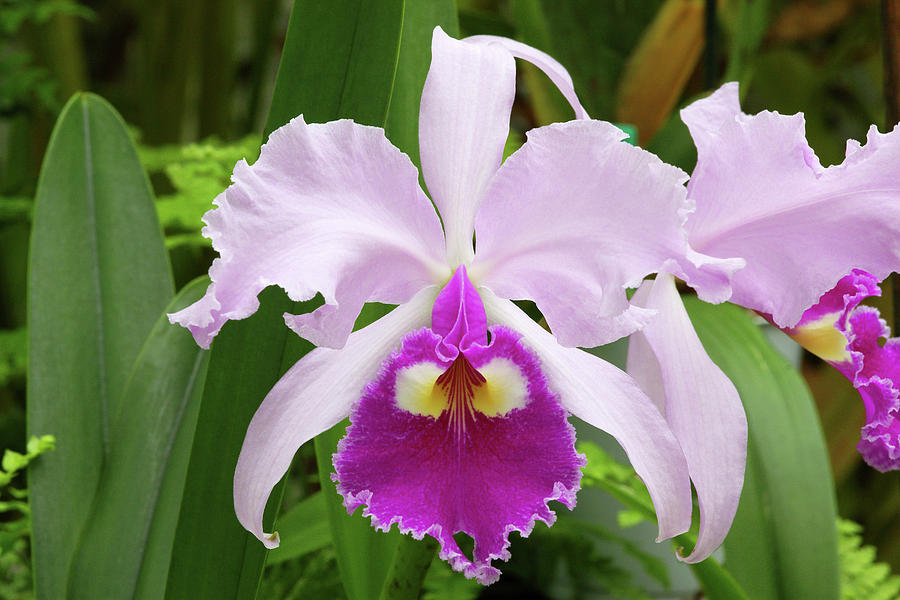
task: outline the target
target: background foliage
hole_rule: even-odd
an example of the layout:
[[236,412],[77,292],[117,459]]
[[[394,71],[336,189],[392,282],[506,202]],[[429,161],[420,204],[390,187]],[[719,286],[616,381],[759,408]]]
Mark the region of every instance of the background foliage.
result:
[[[878,2],[870,0],[720,0],[713,21],[705,21],[708,5],[698,0],[467,0],[427,3],[337,2],[325,12],[315,2],[214,0],[142,2],[138,1],[2,0],[0,5],[0,444],[33,459],[37,447],[26,441],[26,383],[28,366],[27,261],[39,175],[54,122],[73,93],[86,89],[107,99],[129,127],[109,130],[138,144],[132,183],[140,188],[140,165],[148,175],[176,290],[205,272],[214,254],[200,232],[202,215],[225,186],[237,159],[254,160],[264,134],[302,110],[311,121],[348,117],[385,127],[393,141],[416,160],[415,113],[427,63],[431,27],[438,23],[453,34],[489,33],[514,37],[551,53],[567,67],[591,116],[636,125],[639,143],[689,172],[696,157],[677,109],[726,80],[740,80],[744,111],[805,112],[809,139],[824,164],[840,162],[847,138],[862,139],[870,122],[885,130]],[[604,591],[616,597],[644,598],[666,589],[677,596],[684,567],[636,542],[627,534],[648,516],[617,503],[612,524],[579,513],[562,515],[554,529],[537,528],[530,541],[516,541],[502,583],[485,590],[453,574],[439,560],[427,571],[424,598],[513,597],[526,593],[582,599]],[[900,492],[895,479],[865,468],[854,448],[863,417],[858,395],[839,374],[787,345],[812,392],[822,422],[840,515],[860,525],[841,520],[835,538],[840,554],[843,598],[896,598],[900,585],[890,571],[900,571]],[[286,484],[280,526],[285,546],[269,556],[259,593],[261,598],[364,597],[364,592],[343,587],[336,566],[347,579],[347,551],[326,522],[334,497],[323,495],[312,445],[300,451]],[[367,54],[344,57],[370,79],[335,108],[323,87],[309,87],[317,72],[276,77],[281,60],[301,65],[330,60],[348,43],[334,30],[312,28],[342,10],[345,18],[384,24],[369,42],[379,49],[393,39],[394,62],[377,72]],[[30,598],[30,555],[24,535],[31,525],[18,491],[25,483],[19,479],[0,500],[0,581],[9,582],[0,597]],[[521,64],[509,151],[517,147],[530,127],[570,118],[571,111],[543,75]],[[186,469],[201,399],[216,393],[199,387],[187,406],[169,440],[186,456],[158,471],[157,490],[172,485],[164,469]],[[295,339],[269,357],[271,379],[309,348]],[[247,571],[239,574],[249,597],[255,592],[264,555],[241,557]],[[117,416],[136,430],[153,396],[137,394],[134,410]],[[757,328],[742,311],[728,309],[708,317],[750,330]],[[270,384],[243,379],[250,413]],[[605,475],[585,480],[610,494],[623,473],[614,469]],[[142,349],[145,368],[158,368],[168,354],[151,346]],[[198,515],[210,506],[201,501],[196,505],[161,507],[177,523],[179,510]],[[180,362],[206,369],[205,357],[183,344]],[[297,42],[299,30],[320,34],[319,55]],[[263,304],[277,318],[286,299],[271,289]],[[180,524],[174,545],[190,555],[192,534]],[[163,337],[155,308],[147,311],[146,328]],[[229,482],[233,460],[222,459],[221,481]],[[225,372],[234,368],[215,356],[208,368]],[[247,350],[237,325],[229,343]],[[800,380],[790,382],[793,396],[807,394]],[[716,581],[716,570],[693,575],[702,581]],[[52,364],[40,364],[31,372],[55,373]],[[108,523],[116,523],[116,507],[109,506]],[[734,575],[753,598],[739,568]],[[47,280],[41,298],[56,292]],[[703,337],[712,355],[717,341]],[[100,100],[82,99],[94,111]],[[175,569],[168,577],[189,581]],[[348,538],[371,534],[364,528]]]

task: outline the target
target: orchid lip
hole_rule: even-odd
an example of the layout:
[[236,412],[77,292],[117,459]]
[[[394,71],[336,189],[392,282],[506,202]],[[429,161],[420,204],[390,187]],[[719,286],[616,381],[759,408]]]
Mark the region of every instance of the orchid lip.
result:
[[455,435],[457,441],[461,441],[465,433],[467,420],[475,419],[475,410],[473,401],[477,390],[486,383],[486,379],[478,370],[474,368],[464,355],[460,354],[451,365],[435,382],[435,388],[440,388],[446,396],[448,400],[450,416],[450,429]]
[[[441,555],[456,570],[485,584],[495,582],[501,572],[490,563],[495,559],[508,560],[509,533],[516,530],[526,537],[537,519],[551,525],[556,516],[547,503],[555,499],[572,508],[585,459],[574,449],[574,432],[556,395],[548,386],[538,357],[521,342],[518,333],[504,327],[493,327],[490,344],[475,344],[449,361],[440,355],[440,335],[426,327],[405,336],[400,349],[388,358],[351,413],[351,424],[333,459],[337,487],[349,512],[364,504],[363,515],[371,518],[373,526],[386,531],[396,522],[401,531],[419,538],[427,534],[439,539]],[[460,531],[470,535],[476,544],[470,557],[462,553],[452,536]],[[478,502],[462,502],[462,498],[477,498]]]

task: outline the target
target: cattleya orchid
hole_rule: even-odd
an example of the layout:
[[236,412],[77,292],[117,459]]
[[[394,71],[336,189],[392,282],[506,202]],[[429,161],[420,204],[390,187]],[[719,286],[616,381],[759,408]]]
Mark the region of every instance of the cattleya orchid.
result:
[[[691,248],[713,257],[745,259],[746,267],[733,275],[731,301],[756,311],[837,368],[858,388],[866,407],[866,421],[858,448],[867,462],[881,471],[900,468],[900,366],[897,340],[878,341],[890,333],[875,309],[859,305],[865,297],[881,294],[877,284],[900,266],[900,127],[885,135],[872,126],[864,146],[850,139],[844,162],[824,169],[806,140],[803,114],[787,116],[769,111],[750,116],[741,112],[737,83],[729,83],[707,98],[699,100],[681,112],[698,149],[698,161],[688,186],[688,195],[697,205],[686,221]],[[713,292],[694,285],[702,299],[715,301]],[[639,360],[646,352],[640,344],[631,344]],[[635,370],[638,381],[646,369],[639,365]],[[670,355],[658,355],[660,365],[671,359]]]
[[[204,231],[220,254],[210,270],[211,284],[201,301],[169,317],[189,329],[204,348],[227,320],[246,318],[258,308],[257,293],[275,283],[299,302],[321,293],[326,303],[310,314],[285,316],[286,325],[319,347],[297,362],[266,396],[249,426],[235,473],[234,502],[239,521],[269,548],[279,545],[277,533],[264,533],[262,521],[267,498],[301,444],[350,415],[351,423],[333,458],[334,476],[348,512],[362,506],[375,528],[437,538],[443,560],[486,585],[500,576],[493,559],[508,560],[509,532],[529,533],[537,520],[552,524],[551,499],[573,507],[585,459],[575,451],[569,412],[616,437],[647,487],[657,512],[660,540],[685,531],[691,522],[691,477],[701,504],[700,536],[686,562],[702,561],[719,545],[730,527],[742,486],[747,426],[735,389],[704,353],[685,316],[674,315],[657,336],[670,344],[679,333],[690,341],[676,350],[700,367],[710,380],[656,405],[625,372],[577,348],[609,343],[648,324],[672,303],[673,286],[659,287],[663,299],[644,307],[629,304],[625,291],[658,270],[673,273],[724,301],[730,276],[742,261],[712,259],[691,250],[682,223],[689,209],[682,171],[623,141],[627,135],[608,123],[588,119],[564,68],[545,54],[511,40],[487,36],[456,40],[435,29],[431,65],[421,99],[419,130],[422,172],[432,200],[419,187],[417,169],[379,130],[346,120],[309,125],[299,116],[272,134],[255,164],[237,163],[232,185],[216,199]],[[515,87],[515,56],[543,69],[571,103],[579,119],[532,130],[521,149],[502,163]],[[382,319],[351,334],[357,314],[368,300],[400,305]],[[544,330],[510,300],[534,299],[554,334]],[[465,556],[451,536],[462,530],[475,540],[473,556]]]

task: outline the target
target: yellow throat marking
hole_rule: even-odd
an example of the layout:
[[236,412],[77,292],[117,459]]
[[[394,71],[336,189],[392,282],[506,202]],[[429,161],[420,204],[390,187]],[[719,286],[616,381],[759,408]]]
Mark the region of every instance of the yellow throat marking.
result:
[[497,357],[476,370],[461,354],[446,370],[431,362],[416,363],[399,371],[396,378],[395,396],[398,407],[411,413],[438,419],[445,411],[449,411],[451,427],[459,433],[464,432],[466,420],[475,418],[478,412],[487,417],[503,416],[515,409],[524,407],[527,401],[527,381],[518,367],[509,359]]
[[838,330],[835,324],[841,313],[837,312],[827,314],[816,320],[796,328],[791,335],[794,340],[812,353],[829,362],[846,362],[851,360],[850,354],[847,350],[848,341],[842,332]]

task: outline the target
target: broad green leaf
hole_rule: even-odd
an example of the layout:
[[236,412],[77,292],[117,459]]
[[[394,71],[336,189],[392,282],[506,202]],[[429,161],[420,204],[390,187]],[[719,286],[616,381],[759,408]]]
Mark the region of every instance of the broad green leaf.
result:
[[[311,30],[296,46],[297,69],[287,72],[280,68],[279,80],[290,75],[292,84],[298,71],[317,78],[321,52],[327,52],[334,62],[330,68],[336,69],[345,55],[346,74],[338,87],[336,81],[330,96],[323,96],[329,88],[327,83],[303,86],[303,95],[316,93],[299,106],[319,107],[321,118],[313,108],[303,108],[307,121],[326,120],[341,117],[350,117],[360,122],[382,126],[386,123],[399,53],[404,9],[404,1],[377,2],[367,1],[348,2],[326,7],[312,0],[296,4],[292,17],[318,23],[313,34]],[[376,597],[396,549],[399,534],[381,534],[373,530],[368,521],[348,515],[331,479],[331,456],[347,425],[339,425],[316,437],[315,444],[320,480],[324,494],[331,534],[344,587],[351,600],[359,600]],[[378,306],[367,306],[360,320],[364,326],[380,316]],[[273,113],[284,108],[273,100]],[[324,27],[322,22],[328,22],[332,27]]]
[[429,0],[428,2],[410,1],[405,3],[402,34],[398,64],[386,126],[386,133],[391,142],[410,157],[414,164],[419,165],[418,117],[422,91],[430,64],[433,27],[440,26],[451,37],[459,37],[459,26],[457,20],[456,4],[454,0]]
[[773,349],[745,311],[732,305],[713,306],[688,298],[686,304],[693,323],[709,355],[733,381],[741,396],[748,419],[749,433],[748,463],[741,503],[730,534],[724,544],[727,567],[751,598],[766,599],[816,598],[825,600],[839,597],[839,568],[835,525],[836,513],[832,479],[818,417],[808,390],[800,375]]
[[279,547],[270,551],[268,556],[267,565],[276,564],[302,556],[331,544],[331,533],[324,495],[321,491],[306,498],[278,517],[278,529],[282,540]]
[[110,425],[133,364],[151,328],[173,295],[173,285],[149,185],[122,120],[104,100],[89,94],[77,94],[64,107],[50,141],[40,177],[34,211],[28,282],[29,368],[28,377],[28,435],[55,434],[58,451],[38,459],[29,471],[33,524],[32,547],[37,597],[62,599],[80,531],[87,519],[109,440]]
[[[282,316],[292,305],[280,290],[270,287],[260,295],[261,307],[251,318],[225,326],[213,344],[195,433],[172,551],[165,597],[174,600],[185,598],[218,600],[254,598],[265,559],[265,547],[238,523],[233,508],[233,473],[247,426],[258,405],[275,382],[301,350],[293,346],[286,348],[289,340]],[[266,516],[266,523],[270,528],[281,496],[281,487],[272,492],[275,499]],[[301,341],[295,336],[291,342],[299,346]]]
[[422,600],[475,600],[484,589],[477,581],[466,578],[453,570],[446,561],[434,560],[426,576],[423,586]]
[[[282,373],[312,347],[285,328],[282,313],[309,311],[316,304],[295,305],[281,291],[271,288],[260,295],[260,310],[248,320],[227,323],[213,344],[203,400],[197,426],[166,591],[167,599],[239,599],[255,597],[265,557],[265,547],[239,525],[231,504],[233,471],[250,417]],[[302,112],[307,122],[322,122],[349,117],[362,124],[384,126],[399,49],[403,4],[401,0],[384,1],[348,0],[326,3],[304,0],[296,2],[292,11],[266,129],[267,134]],[[265,522],[270,531],[283,488],[274,489]]]
[[[110,451],[101,476],[90,520],[85,528],[72,570],[69,591],[72,598],[160,598],[163,594],[191,445],[201,400],[209,353],[199,348],[188,331],[171,325],[164,313],[159,318],[139,355],[124,393],[124,401],[110,431]],[[187,285],[166,309],[167,314],[181,309],[201,298],[210,280],[204,276]],[[127,540],[127,543],[111,543],[115,540]]]
[[325,122],[341,118],[351,118],[361,123],[383,127],[391,98],[391,90],[397,66],[404,6],[403,0],[342,0],[331,2],[312,0],[297,0],[293,8],[266,127],[266,137],[273,130],[301,113],[306,122]]
[[[349,515],[336,488],[336,484],[331,480],[332,467],[332,456],[336,451],[339,440],[344,436],[348,421],[346,420],[318,436],[314,440],[319,479],[323,493],[329,525],[344,588],[350,600],[374,600],[378,598],[384,581],[394,561],[401,536],[396,529],[386,533],[376,531],[371,525],[369,519],[361,517],[362,510],[358,508],[354,515]],[[355,325],[355,330],[366,326],[386,314],[393,307],[377,303],[370,303],[365,305]]]

